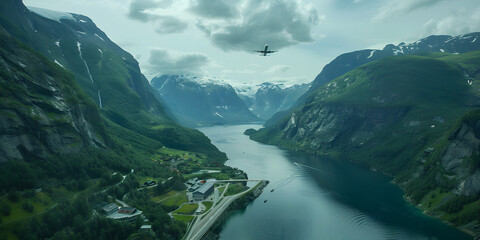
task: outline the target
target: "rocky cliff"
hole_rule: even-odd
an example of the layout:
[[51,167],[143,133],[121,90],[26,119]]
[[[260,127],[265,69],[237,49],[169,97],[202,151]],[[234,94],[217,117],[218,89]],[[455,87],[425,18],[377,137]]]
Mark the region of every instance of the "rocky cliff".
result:
[[267,120],[277,112],[286,110],[296,103],[296,102],[309,88],[311,84],[298,84],[288,87],[282,84],[275,84],[266,82],[261,84],[259,88],[253,97],[252,100],[251,106],[249,106],[252,112],[262,119]]
[[0,163],[10,160],[24,160],[29,161],[39,158],[46,158],[49,154],[62,153],[76,153],[87,146],[93,146],[99,148],[105,148],[105,129],[100,123],[100,118],[98,110],[95,105],[80,89],[71,75],[60,67],[55,65],[45,58],[20,44],[0,26],[0,68],[1,72],[0,79],[0,142]]
[[[108,125],[116,129],[110,132],[122,138],[130,138],[134,135],[140,135],[156,142],[156,146],[161,145],[173,148],[198,152],[206,153],[216,159],[225,159],[224,155],[219,152],[201,132],[180,126],[164,108],[158,95],[141,72],[137,61],[127,52],[111,41],[105,33],[97,27],[91,19],[85,16],[71,13],[60,12],[37,8],[28,8],[19,0],[6,0],[0,2],[0,24],[10,35],[44,56],[59,67],[73,73],[73,77],[85,94],[97,105],[101,116],[106,118]],[[136,145],[142,145],[144,141],[136,140]]]

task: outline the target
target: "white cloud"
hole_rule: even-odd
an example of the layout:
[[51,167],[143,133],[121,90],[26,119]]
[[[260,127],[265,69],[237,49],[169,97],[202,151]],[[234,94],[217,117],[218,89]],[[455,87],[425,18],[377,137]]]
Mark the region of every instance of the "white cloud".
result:
[[422,8],[427,8],[432,6],[444,0],[389,0],[384,2],[384,4],[379,8],[379,12],[377,14],[374,18],[374,20],[383,20],[400,16]]
[[211,61],[207,56],[199,53],[177,53],[162,49],[155,49],[150,51],[150,56],[148,60],[148,65],[145,67],[151,72],[155,74],[173,74],[194,73],[198,73],[204,71],[201,69]]
[[267,43],[276,49],[300,43],[313,41],[312,28],[320,23],[324,18],[312,4],[306,3],[302,0],[241,0],[237,1],[223,0],[179,0],[172,3],[172,0],[131,0],[128,13],[129,18],[148,23],[152,23],[159,34],[184,32],[190,23],[196,23],[196,27],[204,33],[215,46],[227,51],[231,50],[251,52]]
[[202,17],[209,18],[217,19],[218,18],[223,19],[227,19],[231,18],[238,17],[238,12],[236,4],[240,1],[218,0],[191,0],[191,4],[190,11]]
[[266,1],[268,0],[245,0],[243,4],[239,4],[240,17],[235,21],[225,21],[220,23],[208,21],[208,19],[201,19],[197,25],[197,27],[209,36],[213,44],[225,50],[236,50],[251,51],[260,47],[267,43],[273,48],[278,49],[303,42],[310,42],[314,40],[311,33],[312,27],[319,24],[323,18],[312,4],[307,4],[299,0],[294,1],[288,0]]
[[278,65],[274,66],[267,70],[266,73],[273,74],[285,73],[289,71],[291,68],[291,66],[285,65]]
[[188,25],[186,21],[172,15],[164,14],[157,14],[155,10],[162,9],[167,9],[171,7],[173,3],[173,0],[132,0],[130,3],[128,13],[128,17],[139,21],[148,23],[152,23],[154,27],[156,32],[161,34],[178,33],[183,32],[187,29]]
[[426,34],[446,34],[455,35],[462,34],[470,32],[478,31],[480,28],[480,7],[472,11],[468,9],[463,9],[452,12],[449,16],[439,20],[433,18],[427,21],[424,25],[424,30]]

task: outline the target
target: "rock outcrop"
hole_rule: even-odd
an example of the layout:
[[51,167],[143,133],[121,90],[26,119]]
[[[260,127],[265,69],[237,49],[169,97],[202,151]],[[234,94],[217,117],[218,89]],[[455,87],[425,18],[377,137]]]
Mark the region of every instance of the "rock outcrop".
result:
[[0,68],[2,72],[0,79],[1,90],[0,99],[0,148],[0,163],[9,160],[30,160],[38,158],[44,158],[53,153],[75,153],[87,146],[93,146],[99,148],[105,148],[105,141],[104,128],[99,124],[100,120],[99,113],[94,103],[85,96],[74,81],[73,76],[50,62],[45,58],[18,44],[10,35],[0,28],[1,41],[0,52]]

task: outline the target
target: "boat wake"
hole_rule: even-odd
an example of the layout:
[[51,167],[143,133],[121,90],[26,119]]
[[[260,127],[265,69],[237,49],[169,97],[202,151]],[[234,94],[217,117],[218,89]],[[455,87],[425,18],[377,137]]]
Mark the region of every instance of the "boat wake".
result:
[[299,167],[303,167],[307,168],[320,172],[324,174],[331,175],[331,174],[325,171],[321,170],[317,168],[316,168],[306,165],[295,162],[293,163]]

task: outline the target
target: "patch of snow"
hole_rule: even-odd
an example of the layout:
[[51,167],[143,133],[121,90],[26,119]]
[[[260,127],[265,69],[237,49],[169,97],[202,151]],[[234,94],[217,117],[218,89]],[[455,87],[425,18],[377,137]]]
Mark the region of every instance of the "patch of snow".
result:
[[99,108],[103,108],[101,94],[100,95],[100,90],[98,90],[98,94],[99,104]]
[[366,58],[368,59],[372,57],[376,50],[372,50],[370,53],[370,55]]
[[225,105],[221,106],[215,106],[215,108],[220,109],[227,110],[228,111],[230,107],[231,106]]
[[64,66],[55,59],[54,62],[61,67],[65,69],[66,69]]
[[95,33],[94,35],[103,41],[106,41],[104,39],[97,34]]
[[60,40],[59,40],[54,43],[59,47],[60,47]]
[[81,19],[80,22],[85,23],[87,23],[87,21]]
[[444,42],[447,43],[455,39],[455,37],[452,37],[448,39]]
[[21,66],[20,67],[24,68],[28,67],[26,65],[20,62],[17,63]]
[[100,49],[97,50],[102,54],[103,54],[103,51]]
[[452,53],[455,55],[456,55],[460,54],[457,52]]
[[216,112],[215,111],[215,115],[219,116],[221,118],[225,118],[223,116]]
[[435,125],[431,125],[431,128],[435,128]]
[[86,33],[87,32],[76,31],[79,33],[85,35]]
[[474,43],[477,39],[477,37],[476,37],[470,42]]
[[442,53],[445,52],[443,49],[440,49],[440,50]]
[[43,17],[60,23],[62,19],[63,20],[70,20],[75,21],[75,19],[71,13],[60,12],[46,9],[34,7],[31,7],[27,6],[31,13],[32,12]]
[[395,49],[393,53],[394,55],[398,55],[399,53],[404,54],[403,48],[399,48],[401,49]]

